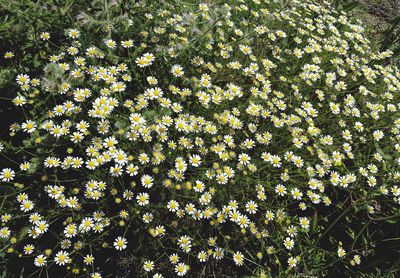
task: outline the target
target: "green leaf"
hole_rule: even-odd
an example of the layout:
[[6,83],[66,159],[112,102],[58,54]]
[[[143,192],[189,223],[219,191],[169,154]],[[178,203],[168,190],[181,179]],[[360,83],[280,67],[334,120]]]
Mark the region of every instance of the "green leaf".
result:
[[18,241],[22,240],[28,233],[30,229],[30,226],[26,226],[24,227],[20,230],[20,231],[18,235]]
[[343,5],[343,10],[347,12],[351,11],[352,10],[361,4],[357,1],[356,1],[354,2],[353,2]]
[[312,226],[311,230],[312,232],[315,231],[316,227],[317,227],[318,219],[318,212],[319,211],[315,210],[313,215]]
[[33,64],[35,68],[38,68],[40,65],[41,64],[38,58],[39,58],[39,54],[37,52],[34,56],[33,60]]

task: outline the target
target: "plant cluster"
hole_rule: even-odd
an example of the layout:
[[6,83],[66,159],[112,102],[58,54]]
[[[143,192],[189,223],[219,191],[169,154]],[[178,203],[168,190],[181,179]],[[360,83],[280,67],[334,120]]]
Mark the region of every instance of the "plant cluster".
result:
[[[36,59],[37,67],[17,71],[14,83],[18,90],[11,102],[23,112],[24,119],[10,126],[11,139],[1,143],[1,155],[9,160],[9,166],[0,169],[1,215],[0,242],[9,259],[15,256],[27,259],[35,266],[34,275],[57,271],[94,277],[105,277],[107,262],[119,253],[135,255],[131,275],[154,277],[209,275],[216,271],[223,275],[281,275],[325,274],[333,264],[341,266],[342,273],[353,273],[367,261],[374,248],[362,236],[369,224],[399,216],[400,190],[400,117],[399,113],[400,71],[394,64],[386,63],[392,51],[374,53],[360,23],[325,2],[305,1],[288,1],[236,0],[195,4],[162,0],[152,12],[141,9],[125,22],[126,32],[109,32],[94,42],[81,39],[85,36],[78,26],[67,28],[59,46],[53,45],[49,31],[40,31]],[[332,233],[337,222],[353,210],[357,219],[348,218],[348,228],[357,227],[350,240]],[[13,67],[14,52],[10,50],[3,54],[9,68]],[[339,216],[334,222],[328,217],[338,212]]]

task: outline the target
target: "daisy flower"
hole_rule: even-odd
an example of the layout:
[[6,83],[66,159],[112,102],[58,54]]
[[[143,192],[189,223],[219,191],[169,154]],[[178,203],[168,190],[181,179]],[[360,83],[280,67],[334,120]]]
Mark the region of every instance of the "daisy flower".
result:
[[47,261],[45,256],[42,253],[40,256],[39,254],[36,258],[35,256],[34,262],[35,266],[40,267],[44,266],[45,265]]
[[13,180],[15,176],[15,174],[14,170],[13,170],[9,168],[4,168],[0,173],[0,179],[4,182],[8,182]]
[[233,255],[233,259],[236,265],[240,266],[243,265],[244,259],[244,257],[242,253],[238,251],[239,252],[234,253]]
[[61,266],[67,264],[65,263],[69,263],[68,262],[70,258],[69,259],[69,254],[65,251],[58,251],[60,252],[56,253],[55,258],[55,262],[56,264]]
[[127,240],[125,238],[121,237],[117,237],[114,242],[114,246],[116,250],[120,251],[126,248],[127,247],[126,243],[127,245]]

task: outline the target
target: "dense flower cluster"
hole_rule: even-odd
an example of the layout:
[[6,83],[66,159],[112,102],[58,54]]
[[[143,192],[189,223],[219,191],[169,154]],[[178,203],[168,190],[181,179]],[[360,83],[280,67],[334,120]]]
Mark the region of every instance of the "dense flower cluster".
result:
[[[29,225],[22,244],[16,250],[8,246],[8,252],[29,256],[38,268],[53,264],[59,267],[86,265],[91,277],[101,277],[101,265],[96,265],[96,254],[112,248],[123,252],[138,244],[131,233],[149,233],[154,245],[163,255],[144,258],[141,270],[153,277],[161,277],[169,272],[183,277],[191,272],[194,264],[204,265],[221,260],[231,261],[238,268],[263,269],[276,261],[291,271],[302,268],[302,262],[312,254],[303,244],[309,235],[315,209],[341,205],[340,195],[349,196],[371,215],[379,213],[377,199],[400,204],[400,155],[400,121],[399,110],[400,72],[395,66],[380,63],[391,55],[390,51],[373,54],[360,24],[331,8],[328,3],[318,4],[312,1],[292,1],[286,6],[275,1],[239,0],[216,5],[202,3],[187,11],[163,4],[157,13],[144,15],[147,24],[139,30],[133,26],[123,39],[104,38],[102,45],[91,45],[79,39],[83,37],[79,29],[66,30],[66,44],[54,53],[44,53],[42,75],[20,72],[16,79],[20,91],[12,102],[25,111],[26,121],[11,126],[11,133],[26,133],[26,160],[16,166],[0,169],[2,185],[16,185],[15,201],[20,212],[5,207],[1,219],[0,237],[15,243],[19,231],[13,227],[14,219]],[[362,254],[338,241],[331,253],[347,264],[362,264]],[[20,184],[18,177],[42,177],[38,184]],[[47,31],[39,35],[44,44],[51,38]],[[0,148],[12,149],[13,145],[5,143]],[[4,58],[12,59],[12,53],[7,53]]]

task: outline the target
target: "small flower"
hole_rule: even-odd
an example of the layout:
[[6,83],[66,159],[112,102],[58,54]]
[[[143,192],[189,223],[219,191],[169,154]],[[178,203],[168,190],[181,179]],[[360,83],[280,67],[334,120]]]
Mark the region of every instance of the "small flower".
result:
[[257,203],[254,202],[254,201],[250,201],[246,203],[246,211],[251,214],[255,214],[257,211],[258,206]]
[[28,84],[30,81],[30,77],[26,74],[19,74],[18,76],[17,74],[16,80],[19,85],[21,85]]
[[155,59],[154,55],[151,53],[146,53],[136,59],[136,64],[140,67],[144,67],[152,65],[152,64]]
[[55,256],[55,263],[58,265],[62,265],[60,266],[67,264],[65,263],[69,263],[68,262],[70,258],[69,259],[69,254],[65,251],[59,251]]
[[109,39],[104,42],[107,47],[111,49],[114,49],[116,46],[116,42],[114,40],[110,39]]
[[34,249],[35,249],[33,245],[29,244],[27,245],[25,245],[23,249],[25,254],[28,255],[33,253]]
[[340,245],[337,252],[338,256],[338,257],[342,258],[343,257],[346,255],[346,252]]
[[361,263],[361,257],[358,255],[354,255],[353,260],[354,264],[356,265],[360,265]]
[[20,209],[24,212],[31,211],[34,207],[34,205],[32,201],[28,200],[27,200],[23,202],[22,202],[20,206]]
[[30,163],[28,162],[24,162],[20,164],[20,170],[23,171],[28,171],[30,168]]
[[6,223],[11,219],[11,215],[7,213],[6,213],[2,215],[1,216],[1,222]]
[[38,255],[34,260],[34,262],[35,266],[40,267],[44,266],[45,265],[47,261],[45,256],[41,254],[42,255]]
[[138,203],[140,206],[144,206],[149,204],[149,195],[146,193],[140,193],[136,198]]
[[127,247],[126,243],[127,245],[127,240],[125,238],[121,237],[117,237],[115,241],[114,242],[114,247],[117,248],[115,249],[120,251],[126,248]]
[[6,53],[5,51],[4,58],[6,59],[10,59],[14,57],[15,56],[13,52],[9,51],[7,51]]
[[7,238],[9,237],[11,232],[10,231],[8,227],[4,227],[0,228],[0,238]]
[[45,41],[49,40],[50,39],[50,35],[49,32],[43,32],[40,34],[40,38]]
[[8,168],[4,168],[0,173],[0,179],[4,182],[8,182],[13,180],[15,176],[15,173],[12,169]]
[[123,41],[121,41],[121,43],[122,47],[126,48],[130,48],[133,47],[133,42],[130,38],[129,40]]
[[80,32],[76,29],[70,29],[68,32],[68,36],[71,38],[75,39],[80,37]]
[[143,187],[147,188],[151,188],[153,185],[153,178],[151,176],[147,175],[143,175],[141,179],[141,184],[142,182]]
[[172,73],[174,77],[179,77],[183,76],[184,72],[182,66],[178,65],[173,65],[171,69],[171,73]]
[[149,260],[145,261],[143,265],[143,269],[147,272],[149,272],[153,270],[154,268],[154,262]]
[[208,258],[208,254],[204,251],[200,251],[202,252],[199,252],[197,257],[200,262],[206,262]]
[[242,253],[240,252],[236,252],[235,254],[234,252],[233,259],[236,265],[240,266],[243,265],[244,257]]
[[297,264],[297,259],[294,257],[289,257],[288,260],[288,264],[290,268],[292,268],[296,266]]
[[178,263],[175,267],[175,272],[176,272],[178,276],[182,276],[186,275],[187,271],[189,270],[189,266],[183,263]]
[[36,130],[36,126],[35,122],[34,122],[30,120],[27,121],[21,125],[22,128],[25,132],[30,133],[34,132]]
[[91,273],[90,276],[92,278],[102,278],[102,275],[98,272],[93,272],[95,273]]
[[291,250],[294,246],[295,245],[293,239],[289,237],[287,237],[284,241],[284,246],[289,250]]

